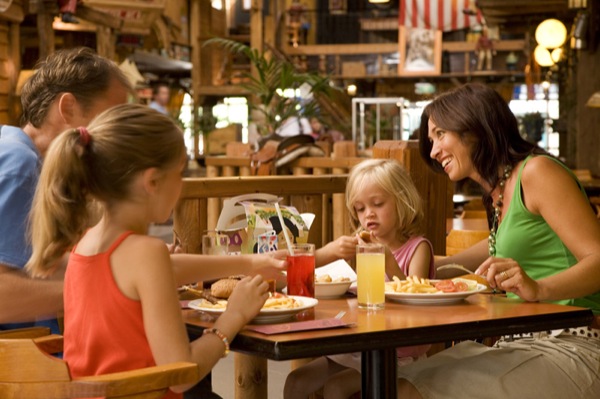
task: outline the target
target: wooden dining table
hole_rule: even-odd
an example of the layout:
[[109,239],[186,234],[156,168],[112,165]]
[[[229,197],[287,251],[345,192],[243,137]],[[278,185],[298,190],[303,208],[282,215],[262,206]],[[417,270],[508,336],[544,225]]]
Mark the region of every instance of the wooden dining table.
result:
[[[369,311],[357,308],[357,298],[349,296],[340,299],[322,300],[308,314],[300,314],[299,317],[319,319],[331,319],[342,311],[346,312],[342,320],[351,324],[347,327],[268,335],[243,329],[231,343],[231,350],[256,357],[279,361],[353,352],[362,352],[362,398],[396,398],[396,347],[471,339],[589,325],[594,317],[590,309],[546,303],[531,303],[494,294],[475,294],[451,304],[404,304],[387,301],[383,310]],[[203,330],[213,324],[200,311],[184,310],[184,319],[191,336],[200,336]]]

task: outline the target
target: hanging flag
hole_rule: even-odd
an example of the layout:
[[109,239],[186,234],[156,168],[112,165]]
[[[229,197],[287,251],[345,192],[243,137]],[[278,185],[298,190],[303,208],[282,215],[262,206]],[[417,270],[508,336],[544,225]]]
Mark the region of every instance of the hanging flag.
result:
[[480,11],[473,6],[475,0],[400,0],[399,21],[399,25],[411,28],[420,28],[436,30],[449,31],[457,30],[471,27],[483,24],[483,17]]

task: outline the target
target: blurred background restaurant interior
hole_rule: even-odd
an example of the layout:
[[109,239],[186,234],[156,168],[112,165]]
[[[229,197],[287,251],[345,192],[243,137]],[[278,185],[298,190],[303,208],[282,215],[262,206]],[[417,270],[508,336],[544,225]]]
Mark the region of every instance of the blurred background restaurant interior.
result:
[[[151,103],[153,88],[162,83],[169,87],[168,112],[184,130],[191,176],[248,175],[250,143],[276,132],[291,118],[313,120],[312,131],[327,155],[347,158],[345,172],[362,157],[368,157],[379,140],[412,140],[424,106],[437,94],[471,81],[490,85],[503,96],[518,119],[522,135],[556,155],[577,172],[592,196],[600,195],[600,26],[600,0],[134,0],[78,0],[74,15],[61,15],[57,0],[0,0],[0,124],[20,125],[20,90],[39,60],[59,49],[85,45],[118,63],[134,85],[139,103]],[[466,245],[465,238],[454,239],[444,219],[468,214],[467,204],[477,193],[477,189],[461,182],[452,187],[444,181],[437,189],[455,201],[444,199],[422,178],[421,192],[430,192],[428,237],[441,254]],[[224,382],[232,373],[232,356],[214,369],[217,393],[232,398],[233,383]],[[154,226],[154,233],[169,241],[173,239],[173,225]],[[281,390],[285,373],[269,380],[274,398]],[[271,374],[287,370],[270,361]],[[220,174],[207,173],[210,164],[220,166]],[[487,219],[476,227],[488,235]]]
[[[600,0],[472,0],[446,1],[438,10],[437,1],[369,0],[80,0],[72,20],[61,15],[57,1],[33,0],[0,1],[0,124],[19,124],[19,86],[30,76],[37,60],[60,48],[86,45],[119,63],[135,85],[140,102],[150,103],[154,86],[165,82],[170,88],[169,112],[184,128],[190,159],[202,166],[206,157],[224,155],[228,141],[247,142],[277,130],[287,117],[317,118],[325,129],[336,133],[332,137],[355,143],[359,155],[367,154],[377,140],[407,140],[418,125],[421,111],[432,96],[467,82],[480,82],[492,86],[503,95],[518,118],[523,135],[564,160],[572,168],[589,170],[592,176],[600,174],[600,74],[596,73],[600,58],[598,47],[600,20]],[[280,73],[275,83],[254,78],[268,72],[269,60],[274,61]]]

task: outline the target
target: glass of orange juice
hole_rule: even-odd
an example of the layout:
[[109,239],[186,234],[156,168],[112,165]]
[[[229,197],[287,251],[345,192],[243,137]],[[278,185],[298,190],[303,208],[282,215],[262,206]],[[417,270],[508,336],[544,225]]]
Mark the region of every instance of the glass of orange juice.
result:
[[357,245],[356,260],[358,307],[365,309],[383,309],[385,302],[385,249],[384,245],[376,243],[369,243],[367,244],[361,244]]

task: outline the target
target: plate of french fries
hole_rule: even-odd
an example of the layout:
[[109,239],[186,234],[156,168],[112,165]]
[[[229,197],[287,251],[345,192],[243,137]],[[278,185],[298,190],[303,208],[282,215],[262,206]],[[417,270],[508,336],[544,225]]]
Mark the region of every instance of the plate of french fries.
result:
[[401,280],[394,276],[392,281],[385,283],[385,296],[391,300],[402,303],[420,305],[424,304],[435,305],[453,303],[459,302],[471,295],[485,291],[488,287],[473,280],[469,280],[458,277],[453,279],[443,280],[432,280],[409,275],[405,280]]
[[[312,308],[318,304],[318,299],[300,296],[290,296],[279,293],[273,293],[267,300],[256,317],[251,322],[251,324],[267,324],[278,323],[288,321],[299,312]],[[188,306],[192,309],[198,310],[212,315],[217,317],[224,312],[227,306],[227,300],[218,300],[217,303],[212,303],[205,299],[200,299],[189,302]]]

